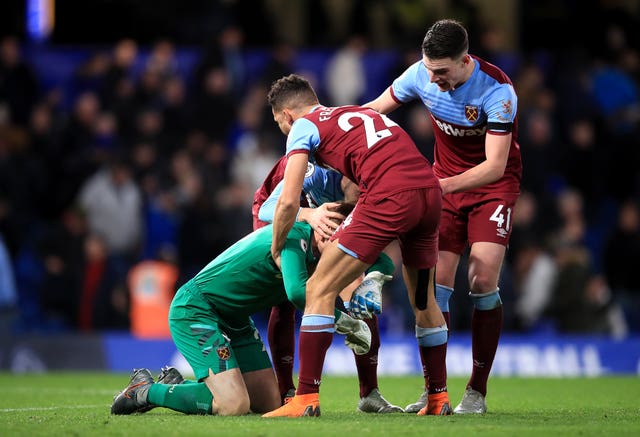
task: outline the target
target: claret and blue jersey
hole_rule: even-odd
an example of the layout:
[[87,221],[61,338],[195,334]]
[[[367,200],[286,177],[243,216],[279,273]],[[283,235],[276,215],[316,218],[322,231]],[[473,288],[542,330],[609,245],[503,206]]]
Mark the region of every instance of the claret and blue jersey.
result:
[[393,97],[398,103],[406,103],[412,100],[419,99],[429,111],[434,128],[435,142],[434,161],[434,170],[439,177],[447,177],[462,173],[470,168],[474,167],[486,159],[484,145],[487,132],[498,135],[512,134],[511,146],[505,175],[499,183],[505,188],[513,188],[519,184],[521,169],[521,160],[517,137],[517,97],[510,79],[497,67],[472,55],[475,64],[473,72],[467,81],[457,88],[449,91],[440,91],[436,83],[431,83],[427,69],[421,60],[415,63],[393,82],[390,92]]
[[[422,61],[416,62],[394,81],[392,87],[392,94],[396,100],[402,103],[419,98],[435,119],[459,129],[482,128],[488,124],[491,130],[507,132],[507,126],[514,122],[516,117],[517,97],[514,88],[507,76],[494,66],[473,56],[475,64],[473,73],[465,83],[454,90],[443,92],[439,90],[436,84],[430,82],[428,71]],[[472,134],[461,133],[459,135],[472,136]]]

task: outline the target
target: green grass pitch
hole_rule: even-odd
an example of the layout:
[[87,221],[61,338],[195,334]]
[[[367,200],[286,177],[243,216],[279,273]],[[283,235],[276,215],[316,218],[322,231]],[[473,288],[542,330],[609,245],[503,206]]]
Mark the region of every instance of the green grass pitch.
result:
[[[637,376],[559,379],[547,378],[491,378],[489,388],[488,413],[482,416],[421,417],[408,414],[379,415],[358,413],[356,407],[358,398],[356,377],[324,375],[321,393],[322,416],[318,418],[280,419],[264,419],[257,415],[237,417],[190,416],[160,408],[141,415],[110,416],[112,396],[126,385],[129,375],[105,373],[55,373],[16,375],[0,372],[0,436],[152,436],[157,437],[180,436],[299,436],[346,437],[386,435],[393,436],[538,436],[640,436],[640,380]],[[421,392],[421,376],[385,377],[380,379],[380,390],[390,402],[403,406],[414,401]],[[466,379],[449,378],[449,390],[453,407],[459,401]]]

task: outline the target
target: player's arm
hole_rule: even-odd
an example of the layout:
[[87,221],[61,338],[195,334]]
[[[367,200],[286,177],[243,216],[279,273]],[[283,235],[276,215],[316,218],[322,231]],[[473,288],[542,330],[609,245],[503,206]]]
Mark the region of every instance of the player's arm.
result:
[[512,136],[510,132],[506,134],[492,134],[487,132],[485,142],[485,153],[486,159],[481,163],[460,174],[451,177],[440,179],[440,184],[444,194],[459,192],[479,187],[496,181],[503,176],[506,166],[510,148]]
[[285,243],[287,235],[296,220],[296,216],[300,207],[300,194],[302,190],[304,176],[307,168],[308,158],[308,153],[294,153],[288,157],[284,175],[282,191],[277,201],[274,214],[273,227],[273,236],[271,249],[271,253],[277,265],[280,267],[280,253]]
[[309,276],[306,260],[306,254],[297,242],[290,240],[285,243],[281,253],[281,270],[286,294],[288,298],[300,311],[304,311],[305,303],[306,282]]
[[[320,234],[324,238],[329,238],[338,226],[334,220],[342,221],[345,217],[334,210],[339,204],[334,202],[329,202],[321,205],[317,208],[300,207],[296,217],[296,221],[309,223],[314,230]],[[270,223],[273,222],[274,214],[277,202],[281,194],[283,185],[283,181],[281,181],[272,192],[268,199],[264,201],[258,212],[258,218],[262,221]]]
[[[281,253],[281,269],[285,290],[288,300],[292,302],[300,311],[304,311],[306,299],[306,283],[310,275],[307,263],[307,255],[303,247],[302,240],[297,238],[291,238],[287,239]],[[341,316],[340,311],[336,308],[334,315],[338,320]],[[311,245],[310,240],[304,240],[307,244]]]
[[258,214],[258,218],[262,221],[272,223],[273,221],[275,211],[277,202],[281,194],[283,185],[283,181],[280,181],[273,190],[269,196],[262,204],[259,209]]
[[371,108],[380,113],[387,114],[398,108],[401,105],[393,96],[391,87],[389,87],[375,99],[361,106]]

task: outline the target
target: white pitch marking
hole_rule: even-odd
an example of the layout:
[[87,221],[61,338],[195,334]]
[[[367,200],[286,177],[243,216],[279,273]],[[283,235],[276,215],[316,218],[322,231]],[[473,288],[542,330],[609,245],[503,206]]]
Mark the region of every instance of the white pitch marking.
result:
[[62,409],[92,408],[96,408],[100,407],[101,408],[108,407],[108,405],[71,405],[67,406],[45,407],[38,407],[18,408],[14,408],[0,409],[0,413],[4,413],[28,411],[46,411]]

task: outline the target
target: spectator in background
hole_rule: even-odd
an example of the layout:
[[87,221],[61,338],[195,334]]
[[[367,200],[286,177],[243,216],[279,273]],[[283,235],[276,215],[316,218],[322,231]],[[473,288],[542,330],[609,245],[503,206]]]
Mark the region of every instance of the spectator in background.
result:
[[134,143],[140,143],[142,142],[152,144],[158,149],[158,153],[163,156],[168,157],[180,146],[172,142],[173,138],[164,135],[164,119],[160,108],[156,107],[144,107],[139,109],[135,118],[134,133],[131,139]]
[[0,232],[0,339],[5,340],[10,336],[14,328],[13,324],[16,318],[18,309],[18,294],[15,282],[14,270],[12,261],[4,241],[2,234]]
[[222,29],[220,33],[210,40],[205,48],[204,52],[195,69],[194,76],[196,87],[196,96],[202,84],[208,72],[214,68],[223,68],[226,72],[230,87],[235,99],[241,99],[244,95],[247,82],[247,74],[243,56],[244,33],[240,27],[233,25],[228,25]]
[[164,85],[162,91],[162,102],[161,115],[163,123],[163,133],[164,141],[169,146],[169,150],[173,150],[177,149],[180,143],[185,137],[188,131],[189,125],[189,117],[185,81],[178,75],[167,80]]
[[118,271],[114,270],[114,265],[109,255],[108,249],[103,238],[99,234],[91,233],[84,238],[82,266],[79,288],[79,295],[77,311],[77,328],[84,332],[94,332],[104,329],[125,329],[129,327],[128,306],[128,298]]
[[77,205],[86,213],[89,231],[101,235],[104,239],[109,255],[118,259],[124,273],[131,263],[139,254],[143,229],[142,214],[142,196],[139,188],[132,176],[131,165],[126,157],[116,152],[109,161],[82,185],[77,200]]
[[237,115],[237,110],[236,101],[231,90],[228,76],[223,67],[214,67],[204,72],[203,81],[198,88],[199,92],[194,98],[191,128],[205,132],[209,138],[217,140],[226,141]]
[[348,38],[346,43],[335,52],[329,60],[325,73],[325,87],[327,96],[331,106],[353,105],[363,103],[361,99],[367,89],[367,79],[363,62],[363,57],[367,49],[367,43],[364,37],[358,35],[354,35]]
[[20,328],[29,331],[47,330],[56,331],[76,328],[76,317],[79,288],[78,280],[82,263],[82,244],[86,231],[84,216],[78,210],[70,209],[64,211],[58,220],[47,222],[44,225],[32,228],[30,233],[23,243],[16,257],[16,279],[19,289],[19,297],[21,309]]
[[150,53],[146,61],[145,67],[145,71],[154,73],[158,75],[162,86],[167,80],[180,74],[179,65],[176,56],[176,49],[174,43],[168,39],[164,38],[161,38],[152,45]]
[[21,178],[20,184],[24,187],[28,187],[31,192],[28,198],[22,199],[31,203],[33,213],[38,217],[48,220],[56,218],[61,210],[58,202],[57,193],[51,188],[56,186],[56,179],[64,176],[57,174],[57,165],[59,141],[59,128],[56,124],[53,112],[47,103],[39,103],[33,108],[27,129],[28,141],[23,151],[24,167],[12,166],[19,171]]
[[[526,162],[526,167],[523,171],[522,188],[535,196],[537,201],[544,207],[551,206],[554,199],[553,185],[559,179],[562,156],[562,144],[558,142],[551,119],[552,114],[546,111],[538,110],[532,110],[523,117],[523,129],[520,136],[521,140],[520,144],[523,162]],[[561,159],[549,159],[549,155],[560,155]],[[567,158],[571,159],[572,154],[567,154]]]
[[134,109],[139,110],[142,108],[157,108],[161,106],[161,92],[165,79],[160,71],[148,68],[145,68],[141,73],[138,79],[135,83],[135,89],[133,97]]
[[590,90],[601,114],[605,119],[611,132],[619,136],[632,132],[640,118],[640,95],[639,86],[628,73],[621,68],[617,63],[611,64],[600,61],[596,61],[590,75],[591,86]]
[[609,289],[602,276],[593,274],[590,267],[591,263],[590,255],[587,249],[583,246],[574,242],[559,240],[555,248],[555,259],[558,269],[558,274],[553,291],[553,300],[548,309],[548,313],[553,319],[559,332],[564,333],[571,333],[598,334],[619,337],[623,337],[627,332],[626,324],[618,306],[613,300]]
[[268,88],[272,82],[283,76],[295,71],[295,60],[297,53],[297,51],[294,45],[285,41],[279,41],[272,46],[269,52],[269,58],[265,66],[260,79],[261,84]]
[[[231,163],[231,174],[234,182],[244,187],[248,193],[254,192],[261,184],[274,165],[282,155],[282,143],[280,137],[276,137],[268,132],[263,133],[259,132],[254,142],[248,144],[237,151]],[[252,202],[252,195],[245,199],[245,203],[250,209]]]
[[86,61],[79,65],[74,73],[73,82],[73,90],[77,93],[89,92],[100,93],[107,73],[111,65],[111,60],[108,54],[100,52],[93,52]]
[[554,258],[548,253],[542,232],[537,228],[538,206],[535,195],[524,190],[517,202],[513,218],[513,228],[510,249],[507,256],[508,263],[513,271],[516,291],[515,312],[516,313],[515,326],[518,330],[529,331],[533,330],[541,324],[548,306],[553,299],[552,295],[557,273],[557,269]]
[[34,154],[29,150],[30,140],[27,130],[10,123],[0,115],[0,231],[4,234],[5,242],[12,257],[21,243],[39,222],[38,218],[42,209],[37,201],[48,193],[47,180],[45,170],[46,163],[34,158]]
[[629,199],[621,205],[615,227],[606,238],[603,254],[604,273],[608,284],[612,291],[613,298],[621,304],[625,310],[626,319],[630,329],[635,332],[640,332],[640,277],[638,273],[638,260],[640,260],[640,210],[637,200]]
[[19,126],[26,126],[33,107],[36,103],[40,92],[38,79],[30,66],[23,61],[19,40],[13,36],[6,36],[0,42],[0,107],[4,106],[9,112],[9,120]]
[[599,146],[597,128],[591,119],[582,118],[572,121],[567,127],[567,140],[559,160],[560,171],[569,187],[578,191],[587,205],[587,211],[595,212],[599,203],[603,200],[605,189],[608,183],[604,178],[607,173],[607,169],[610,164]]
[[110,112],[100,112],[96,119],[93,128],[92,150],[94,165],[99,166],[106,162],[112,154],[124,146],[119,135],[117,120],[114,114]]
[[510,77],[515,77],[518,69],[522,61],[519,52],[508,47],[508,43],[503,26],[492,23],[486,23],[483,25],[479,26],[479,47],[476,52],[478,56],[497,66],[502,70]]
[[[98,312],[93,312],[94,324],[103,328],[128,326],[126,276],[130,268],[140,255],[144,230],[143,217],[143,200],[141,192],[133,177],[130,163],[127,157],[115,152],[110,160],[83,184],[77,198],[77,204],[86,215],[89,233],[101,237],[105,247],[106,259],[100,256],[101,251],[95,250],[96,244],[88,246],[86,254],[89,263],[85,272],[84,294],[99,294],[96,298]],[[85,290],[92,285],[93,291]],[[92,278],[95,282],[87,282]],[[100,284],[96,285],[96,279]]]
[[61,133],[59,153],[56,160],[59,165],[59,175],[53,180],[57,181],[56,192],[60,196],[62,204],[66,207],[71,204],[80,185],[98,168],[98,164],[94,161],[93,151],[94,127],[101,111],[101,106],[97,94],[90,92],[80,94],[74,102],[71,115],[66,122]]
[[65,330],[77,328],[76,319],[77,303],[80,271],[83,235],[74,234],[75,229],[69,227],[74,225],[69,221],[76,218],[64,215],[60,221],[49,226],[44,236],[38,243],[38,252],[43,266],[44,272],[39,292],[39,299],[44,318],[43,322],[46,329],[55,330]]
[[132,84],[134,80],[133,74],[133,70],[138,54],[138,46],[136,41],[132,39],[122,39],[116,43],[112,50],[111,61],[104,78],[100,94],[103,105],[109,109],[113,109],[116,104],[116,97],[119,93],[125,82]]

